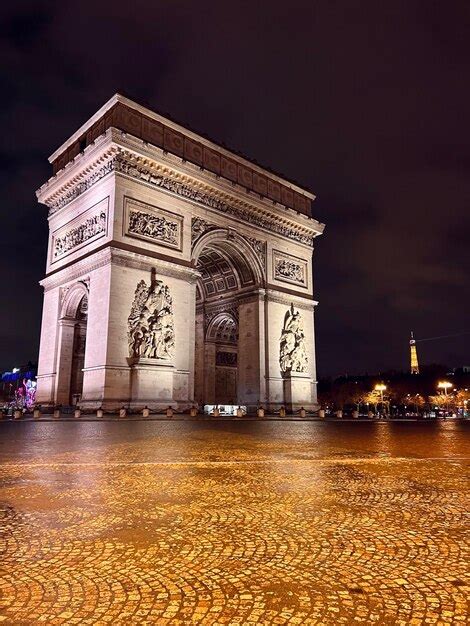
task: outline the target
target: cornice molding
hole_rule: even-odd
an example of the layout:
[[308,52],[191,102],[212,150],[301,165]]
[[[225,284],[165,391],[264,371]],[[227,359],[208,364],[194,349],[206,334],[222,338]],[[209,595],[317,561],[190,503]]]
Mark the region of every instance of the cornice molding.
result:
[[281,218],[247,203],[231,198],[195,181],[192,181],[185,176],[171,177],[162,172],[162,167],[153,168],[137,157],[132,158],[120,152],[114,159],[116,173],[132,179],[137,180],[152,187],[156,187],[203,207],[212,209],[240,220],[308,246],[313,247],[314,238],[320,233],[314,229],[296,225],[290,220]]
[[251,208],[255,206],[261,209],[276,214],[279,218],[297,222],[308,229],[312,229],[320,235],[325,226],[312,217],[271,199],[265,197],[252,190],[248,189],[237,182],[231,181],[222,176],[194,163],[134,136],[112,127],[109,131],[111,140],[125,150],[132,152],[135,157],[142,158],[147,162],[157,163],[169,168],[178,178],[186,176],[189,184],[204,185],[212,192],[223,194],[230,201],[241,202],[243,198],[245,205]]
[[313,312],[318,303],[317,301],[285,293],[278,291],[267,289],[266,292],[266,301],[273,302],[281,304],[288,306],[292,303],[299,308]]
[[[112,173],[137,181],[153,188],[157,188],[207,209],[211,209],[262,229],[271,232],[309,247],[313,247],[314,238],[323,232],[323,226],[311,218],[301,215],[282,215],[280,210],[273,207],[265,208],[262,203],[248,202],[213,187],[209,184],[198,181],[185,174],[175,171],[178,164],[174,163],[172,167],[138,155],[113,143],[106,144],[102,141],[93,161],[88,160],[87,167],[76,168],[76,172],[71,171],[61,186],[60,178],[52,179],[37,191],[38,200],[49,207],[49,216],[53,215],[85,192],[104,178]],[[288,208],[289,213],[295,213]]]
[[43,287],[46,292],[57,287],[66,285],[68,283],[80,279],[88,280],[90,272],[101,267],[108,265],[111,261],[111,247],[107,247],[83,259],[78,260],[72,265],[62,269],[57,270],[51,275],[41,280],[39,284]]
[[[39,202],[44,204],[51,209],[51,205],[55,204],[56,200],[66,195],[75,186],[85,181],[91,181],[88,186],[92,186],[95,182],[92,178],[93,174],[109,161],[110,158],[119,151],[119,146],[114,144],[112,140],[112,134],[110,129],[95,140],[93,144],[86,147],[83,152],[78,155],[61,170],[50,178],[36,191],[36,195]],[[77,196],[85,192],[87,189],[81,189]],[[74,199],[67,200],[67,203]]]
[[196,142],[260,174],[278,182],[282,185],[291,189],[302,195],[314,200],[316,195],[306,189],[276,173],[262,167],[255,162],[214,142],[179,124],[135,102],[118,93],[116,93],[68,139],[49,157],[49,162],[53,163],[62,154],[75,142],[81,137],[108,112],[116,105],[121,104],[134,111],[160,123],[164,127],[171,129]]
[[157,259],[147,257],[143,255],[114,248],[111,248],[111,262],[116,265],[147,271],[155,269],[158,275],[176,278],[184,280],[194,285],[200,276],[200,271],[193,268],[179,266],[172,263]]
[[63,287],[70,283],[80,279],[89,286],[90,282],[89,273],[99,268],[111,264],[148,271],[154,268],[158,274],[185,280],[191,284],[195,284],[200,275],[199,271],[193,268],[179,266],[172,263],[144,255],[115,248],[108,245],[106,248],[76,262],[72,265],[61,270],[57,270],[54,274],[43,279],[39,284],[47,291],[59,287]]

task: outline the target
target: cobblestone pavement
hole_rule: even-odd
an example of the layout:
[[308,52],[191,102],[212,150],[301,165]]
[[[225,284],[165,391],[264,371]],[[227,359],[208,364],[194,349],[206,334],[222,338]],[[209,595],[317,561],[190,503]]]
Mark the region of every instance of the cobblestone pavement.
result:
[[[467,619],[469,587],[466,529],[468,461],[465,457],[465,431],[448,424],[430,438],[428,425],[404,434],[371,426],[350,436],[340,428],[355,429],[360,425],[265,425],[256,427],[208,424],[203,427],[154,425],[130,437],[122,425],[68,425],[28,423],[3,429],[0,474],[0,621],[7,624],[356,624],[465,624]],[[361,451],[358,433],[365,438]]]

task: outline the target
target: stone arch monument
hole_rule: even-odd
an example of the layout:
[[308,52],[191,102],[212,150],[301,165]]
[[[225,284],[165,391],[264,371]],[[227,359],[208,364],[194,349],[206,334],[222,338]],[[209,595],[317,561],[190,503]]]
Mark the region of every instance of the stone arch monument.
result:
[[270,410],[316,407],[316,383],[312,259],[314,238],[323,232],[324,226],[311,217],[313,194],[118,94],[114,96],[50,157],[54,175],[37,192],[39,202],[48,206],[50,231],[46,272],[39,363],[37,401],[43,405],[78,403],[84,409],[130,407],[160,409],[170,405],[181,411],[194,404],[242,404],[250,411],[261,405]]

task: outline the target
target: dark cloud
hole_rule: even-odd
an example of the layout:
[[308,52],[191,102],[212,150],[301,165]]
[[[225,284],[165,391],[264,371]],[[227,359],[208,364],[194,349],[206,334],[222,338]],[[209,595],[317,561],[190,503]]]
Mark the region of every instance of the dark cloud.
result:
[[[38,1],[8,3],[0,9],[0,49],[4,98],[0,118],[3,130],[0,149],[2,213],[0,278],[4,294],[0,330],[0,367],[9,367],[37,355],[42,293],[37,284],[44,270],[47,235],[46,210],[35,202],[34,192],[50,175],[46,157],[118,90],[304,184],[317,194],[313,215],[328,225],[324,236],[318,240],[315,255],[316,296],[320,303],[317,314],[317,349],[320,374],[406,367],[408,330],[422,337],[467,330],[470,299],[468,284],[469,260],[470,147],[468,67],[470,60],[469,3],[410,0],[347,2],[340,0],[289,2],[143,1],[54,2]],[[469,360],[470,335],[463,338],[422,344],[422,356],[429,361],[445,361],[454,366]]]

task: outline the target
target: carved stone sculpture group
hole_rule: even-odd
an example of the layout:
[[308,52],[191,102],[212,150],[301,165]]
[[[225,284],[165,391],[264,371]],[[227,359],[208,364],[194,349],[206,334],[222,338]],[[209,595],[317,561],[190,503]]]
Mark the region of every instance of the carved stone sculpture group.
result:
[[128,320],[128,331],[129,353],[131,358],[151,358],[167,360],[171,359],[174,351],[175,339],[172,299],[168,287],[162,281],[154,279],[149,287],[143,279],[138,283],[131,311]]
[[277,278],[286,279],[290,281],[295,282],[302,284],[305,282],[304,267],[300,264],[289,260],[283,259],[276,259],[275,264],[275,277]]
[[283,374],[287,374],[291,372],[306,372],[308,361],[305,345],[305,337],[302,320],[300,312],[294,309],[294,305],[292,303],[290,308],[286,313],[280,340],[280,369]]
[[80,245],[97,235],[106,231],[106,212],[103,211],[87,219],[81,224],[71,229],[62,236],[54,238],[53,258],[58,259],[67,252]]
[[172,222],[162,217],[156,215],[152,215],[143,211],[131,210],[129,213],[129,225],[128,229],[129,233],[147,237],[159,241],[167,243],[175,247],[179,247],[179,228],[177,222]]

